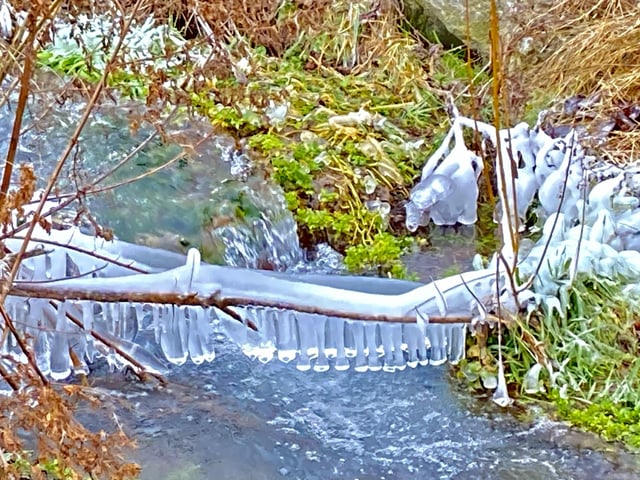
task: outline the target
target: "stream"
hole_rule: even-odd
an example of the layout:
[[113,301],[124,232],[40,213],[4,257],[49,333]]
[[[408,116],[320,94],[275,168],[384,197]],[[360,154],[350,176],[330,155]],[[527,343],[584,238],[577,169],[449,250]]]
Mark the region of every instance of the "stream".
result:
[[94,377],[95,385],[108,393],[125,429],[137,439],[139,447],[131,456],[143,466],[142,479],[306,479],[480,479],[637,479],[640,471],[635,457],[590,435],[575,432],[560,424],[542,420],[523,421],[484,398],[474,398],[459,392],[452,386],[446,366],[411,369],[391,374],[383,372],[359,374],[353,371],[299,372],[292,366],[274,362],[264,365],[250,360],[219,336],[216,361],[208,365],[181,367],[168,376],[170,386],[159,389],[113,374]]
[[[483,399],[459,391],[450,378],[448,366],[409,369],[399,372],[299,372],[294,366],[273,362],[265,365],[247,358],[217,330],[214,339],[217,355],[213,363],[172,368],[165,388],[143,384],[121,372],[107,372],[105,365],[97,365],[91,378],[95,387],[105,394],[105,412],[81,412],[91,428],[104,428],[114,411],[123,429],[137,440],[139,447],[130,456],[143,467],[141,480],[259,479],[481,479],[631,479],[640,477],[638,458],[619,447],[544,419],[526,420]],[[151,177],[101,195],[90,203],[98,219],[111,227],[123,239],[176,250],[195,244],[208,250],[212,258],[231,265],[327,273],[341,270],[338,255],[328,250],[310,263],[298,245],[294,220],[284,206],[281,191],[248,167],[242,156],[230,154],[230,139],[211,137],[190,157]],[[151,132],[146,127],[133,131],[127,126],[132,106],[101,108],[83,134],[73,165],[64,173],[59,186],[63,190],[79,178],[87,182],[107,169]],[[25,135],[17,158],[35,163],[42,180],[60,152],[81,110],[76,106],[66,107],[39,119]],[[415,253],[406,261],[427,282],[455,263],[467,270],[473,251],[473,241],[444,236],[438,240],[438,252]],[[116,181],[143,172],[177,155],[178,146],[157,140],[108,181]],[[182,119],[176,125],[179,140],[201,138],[207,129],[194,119]],[[0,157],[6,153],[13,111],[0,109]],[[26,121],[39,118],[37,98]]]

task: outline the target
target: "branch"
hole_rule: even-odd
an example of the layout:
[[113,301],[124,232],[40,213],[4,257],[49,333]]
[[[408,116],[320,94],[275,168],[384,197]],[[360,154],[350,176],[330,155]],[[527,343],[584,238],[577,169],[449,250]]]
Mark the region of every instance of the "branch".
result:
[[[100,291],[84,288],[78,288],[60,287],[49,284],[35,284],[31,283],[14,285],[10,290],[9,295],[24,297],[43,298],[61,301],[72,300],[81,300],[112,303],[125,302],[139,303],[170,304],[178,306],[188,306],[215,307],[230,315],[237,320],[241,320],[240,316],[228,307],[237,307],[256,306],[295,311],[304,313],[336,317],[354,320],[396,323],[415,323],[416,319],[415,315],[404,315],[362,314],[352,311],[337,310],[325,307],[309,306],[296,304],[291,302],[262,299],[256,300],[248,296],[225,297],[218,291],[210,295],[188,294],[181,294],[173,292],[124,292]],[[457,315],[455,316],[429,316],[429,323],[440,324],[470,323],[473,318],[469,315]],[[250,328],[256,329],[255,325],[248,324]]]
[[40,379],[43,386],[49,385],[49,381],[39,368],[33,355],[33,351],[27,346],[24,340],[15,327],[5,308],[4,302],[0,304],[0,314],[4,321],[5,325],[12,333],[21,350],[26,356],[30,366]]
[[20,81],[20,91],[8,149],[0,187],[0,205],[4,204],[7,198],[9,188],[14,165],[15,157],[20,137],[20,133],[22,121],[28,98],[29,90],[29,86],[31,79],[33,64],[33,37],[36,32],[32,32],[29,37],[29,41],[25,52],[24,65]]
[[[141,364],[133,357],[119,347],[116,343],[111,341],[107,337],[92,329],[86,330],[82,321],[69,312],[65,312],[65,316],[80,329],[86,332],[109,348],[113,349],[116,353],[130,363],[135,367],[134,371],[141,381],[145,381],[145,376],[149,375],[158,380],[161,384],[166,385],[167,383],[162,375],[147,371],[145,367]],[[55,302],[51,301],[49,302],[56,310],[58,306]]]

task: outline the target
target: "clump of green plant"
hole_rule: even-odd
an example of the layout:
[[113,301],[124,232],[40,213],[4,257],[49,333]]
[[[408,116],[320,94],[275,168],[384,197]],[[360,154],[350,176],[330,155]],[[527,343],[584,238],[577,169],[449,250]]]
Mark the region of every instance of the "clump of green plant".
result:
[[3,454],[3,462],[11,465],[15,472],[19,472],[21,479],[36,478],[32,475],[35,469],[37,475],[41,475],[48,480],[74,480],[79,477],[71,468],[62,466],[58,459],[50,459],[42,460],[33,465],[29,458],[34,453],[30,451],[25,451],[21,454],[13,452],[9,453],[7,452]]
[[[624,293],[622,280],[580,276],[569,286],[561,287],[558,297],[544,300],[539,311],[535,311],[527,318],[519,318],[506,324],[502,350],[510,394],[523,400],[540,399],[552,402],[560,418],[601,435],[607,440],[620,440],[633,447],[640,447],[640,431],[638,427],[640,396],[640,300]],[[458,375],[468,380],[473,388],[484,388],[482,380],[495,371],[498,345],[495,331],[479,335],[479,340],[469,345],[467,359],[459,366]]]
[[350,271],[364,271],[376,267],[375,273],[381,276],[390,276],[398,278],[406,278],[409,276],[406,268],[399,259],[402,254],[413,244],[409,237],[396,237],[386,232],[375,235],[371,244],[367,245],[357,245],[348,247],[346,251],[345,260],[345,264]]
[[578,427],[595,433],[608,441],[619,441],[634,449],[640,449],[640,408],[637,404],[619,403],[608,400],[602,400],[591,404],[579,405],[569,400],[556,396],[552,396],[557,407],[558,415],[572,424]]

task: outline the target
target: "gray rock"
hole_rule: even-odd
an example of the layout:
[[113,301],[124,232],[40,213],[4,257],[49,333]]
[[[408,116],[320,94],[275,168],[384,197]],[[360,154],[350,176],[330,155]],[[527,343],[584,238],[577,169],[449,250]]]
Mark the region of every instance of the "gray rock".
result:
[[[464,45],[466,36],[465,15],[465,0],[403,0],[403,7],[404,12],[411,25],[423,34],[428,40],[438,42],[449,48]],[[469,9],[471,46],[483,54],[489,54],[489,0],[469,0]],[[504,0],[498,0],[498,8],[502,7]]]

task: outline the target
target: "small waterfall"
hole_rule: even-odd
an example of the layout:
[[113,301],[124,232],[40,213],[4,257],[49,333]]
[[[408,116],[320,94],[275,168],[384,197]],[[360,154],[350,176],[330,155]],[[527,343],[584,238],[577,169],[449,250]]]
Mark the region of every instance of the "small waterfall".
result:
[[297,234],[297,227],[291,212],[287,209],[281,189],[262,180],[252,179],[245,182],[233,180],[224,183],[212,192],[210,205],[203,220],[203,238],[202,243],[204,252],[213,252],[222,258],[224,264],[236,267],[282,271],[302,262],[303,256]]

